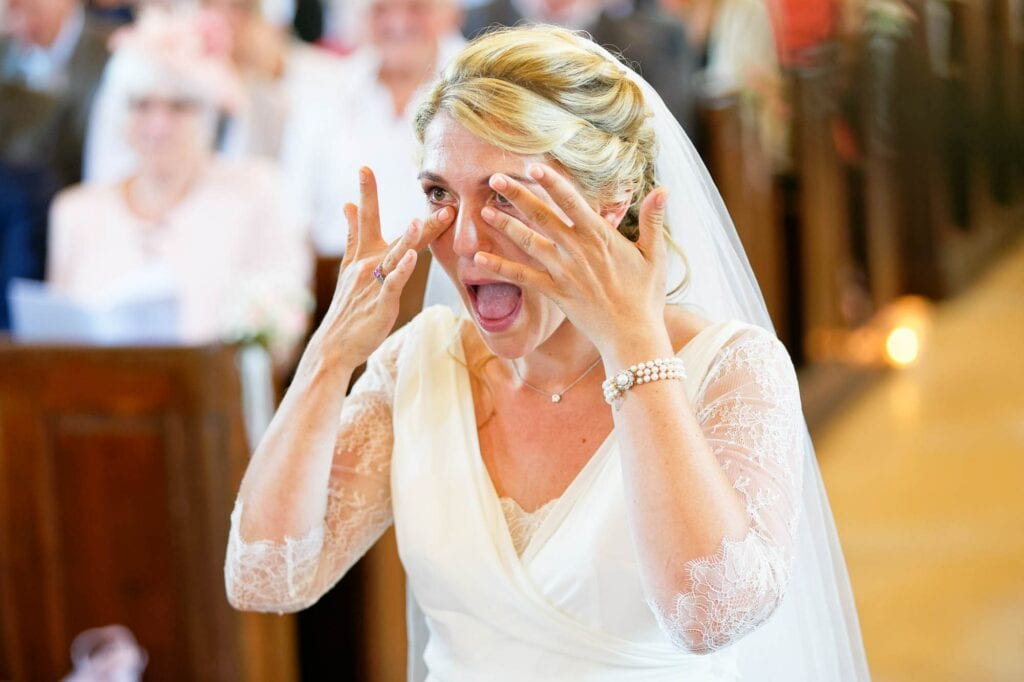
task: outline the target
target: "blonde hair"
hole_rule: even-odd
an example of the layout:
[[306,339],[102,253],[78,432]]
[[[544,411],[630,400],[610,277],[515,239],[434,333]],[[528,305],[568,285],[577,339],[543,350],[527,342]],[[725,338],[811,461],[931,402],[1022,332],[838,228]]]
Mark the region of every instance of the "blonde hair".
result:
[[608,59],[587,39],[566,29],[544,26],[502,29],[477,38],[452,60],[421,104],[415,118],[415,132],[422,145],[426,128],[439,112],[446,113],[475,136],[516,154],[549,156],[571,175],[585,196],[601,205],[613,205],[629,198],[630,204],[618,230],[631,239],[637,239],[640,201],[654,188],[654,134],[648,123],[649,114],[640,89],[619,64]]

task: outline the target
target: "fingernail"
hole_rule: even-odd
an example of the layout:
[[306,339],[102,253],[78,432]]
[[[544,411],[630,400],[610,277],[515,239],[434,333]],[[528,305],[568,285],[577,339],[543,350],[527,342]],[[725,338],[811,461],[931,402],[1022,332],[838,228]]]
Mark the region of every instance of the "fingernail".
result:
[[367,167],[361,167],[359,170],[359,178],[361,182],[366,182],[369,177],[369,171]]
[[497,212],[493,208],[489,207],[482,207],[481,214],[484,219],[488,221],[492,221],[496,218]]
[[442,222],[447,222],[451,218],[452,212],[448,207],[446,207],[439,210],[436,215],[436,219]]
[[545,174],[544,168],[539,165],[533,165],[528,172],[531,177],[538,180],[543,178]]
[[500,191],[506,189],[508,185],[508,182],[504,176],[500,174],[496,174],[491,176],[491,184],[492,188]]
[[667,198],[665,190],[660,190],[655,200],[656,205],[658,208],[662,208],[665,206]]
[[485,254],[481,252],[474,253],[474,262],[480,265],[487,265],[487,258]]

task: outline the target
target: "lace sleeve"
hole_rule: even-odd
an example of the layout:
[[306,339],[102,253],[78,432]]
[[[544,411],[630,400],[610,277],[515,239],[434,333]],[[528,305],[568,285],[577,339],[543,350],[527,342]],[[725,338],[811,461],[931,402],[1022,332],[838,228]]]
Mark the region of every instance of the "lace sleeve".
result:
[[705,437],[736,490],[744,497],[751,527],[741,540],[724,540],[716,554],[688,561],[685,573],[689,583],[669,604],[651,604],[662,628],[680,649],[703,654],[722,648],[755,629],[771,615],[780,602],[789,579],[801,491],[802,417],[796,378],[789,356],[779,341],[760,329],[743,331],[724,348],[709,372],[696,412]]
[[369,360],[366,372],[359,378],[343,405],[329,480],[325,517],[321,523],[300,537],[285,538],[283,542],[246,541],[239,534],[242,503],[237,501],[232,515],[225,569],[225,580],[229,600],[234,607],[242,610],[288,612],[300,610],[313,604],[336,583],[376,541],[391,524],[390,465],[393,444],[392,409],[397,364],[403,333],[399,332],[388,339]]

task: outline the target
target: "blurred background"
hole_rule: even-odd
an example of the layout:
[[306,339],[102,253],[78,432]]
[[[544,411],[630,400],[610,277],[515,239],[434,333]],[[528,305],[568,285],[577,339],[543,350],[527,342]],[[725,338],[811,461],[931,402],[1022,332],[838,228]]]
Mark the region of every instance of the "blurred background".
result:
[[[107,0],[0,0],[0,288],[0,540],[0,680],[115,679],[82,671],[122,669],[130,680],[402,680],[405,674],[404,582],[390,533],[315,607],[294,616],[239,614],[226,604],[222,572],[229,513],[249,453],[288,381],[304,340],[329,303],[344,245],[343,202],[358,200],[356,170],[370,164],[379,178],[385,236],[394,236],[423,211],[411,122],[417,94],[464,41],[495,26],[538,21],[580,29],[619,52],[655,86],[699,149],[732,215],[779,333],[798,366],[806,412],[846,555],[873,677],[880,681],[1024,681],[1024,41],[1023,0],[490,0],[207,0],[201,3]],[[403,300],[400,325],[421,309],[428,258],[423,259]]]

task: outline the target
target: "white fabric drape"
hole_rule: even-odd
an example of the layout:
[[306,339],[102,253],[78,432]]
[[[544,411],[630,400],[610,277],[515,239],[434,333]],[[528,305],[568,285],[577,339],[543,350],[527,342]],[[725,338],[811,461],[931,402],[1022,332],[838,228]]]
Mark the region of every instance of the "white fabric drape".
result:
[[[859,682],[870,679],[849,579],[830,508],[806,424],[801,424],[802,481],[792,577],[781,606],[770,621],[732,646],[737,650],[741,679],[774,682]],[[687,136],[652,87],[637,74],[623,67],[627,74],[640,86],[651,113],[657,143],[656,184],[670,189],[666,212],[667,230],[687,259],[674,258],[667,277],[670,288],[687,276],[689,285],[669,301],[687,306],[710,321],[736,320],[755,325],[773,334],[774,329],[757,282],[724,202],[705,166]],[[445,304],[457,312],[464,310],[457,293],[440,268],[432,264],[424,305]],[[424,627],[411,616],[410,635],[413,647],[420,644]],[[410,679],[422,679],[412,667],[419,663],[411,657]],[[595,44],[594,49],[613,62],[616,58]]]
[[[759,445],[771,444],[784,432],[788,446],[786,464],[762,469],[763,478],[795,484],[794,498],[764,482],[767,498],[747,498],[750,517],[792,512],[792,538],[770,538],[785,555],[787,580],[776,581],[781,605],[756,623],[744,614],[725,614],[739,623],[712,653],[694,655],[679,645],[644,597],[628,531],[614,431],[558,500],[520,557],[514,548],[498,498],[480,456],[468,376],[455,328],[460,313],[431,307],[383,344],[345,402],[328,488],[326,517],[302,536],[275,542],[240,537],[240,504],[233,515],[225,572],[229,598],[239,608],[274,611],[304,609],[332,586],[394,520],[401,555],[409,580],[410,680],[433,682],[488,680],[685,680],[689,682],[858,682],[869,679],[846,570],[811,443],[802,418],[791,365],[775,336],[756,282],[722,200],[692,146],[656,94],[634,74],[654,115],[657,181],[670,189],[667,214],[672,236],[688,257],[669,270],[670,286],[686,271],[691,283],[675,302],[694,308],[712,323],[679,352],[688,369],[687,391],[707,438],[739,491],[749,489],[741,460],[721,455],[734,439],[755,444],[748,460],[757,465]],[[728,411],[706,410],[713,376],[727,385],[762,387],[795,409],[778,412],[754,390],[733,403],[746,418],[728,425]],[[708,564],[721,584],[746,586],[750,570],[764,569],[755,546],[751,564]],[[745,348],[742,362],[724,362]]]
[[[391,463],[392,504],[399,549],[418,608],[425,618],[410,635],[411,680],[446,680],[685,680],[722,682],[738,679],[736,651],[728,647],[711,655],[687,654],[671,644],[646,602],[628,527],[617,443],[612,432],[551,509],[520,558],[514,549],[497,494],[480,456],[468,371],[455,338],[457,318],[444,308],[433,308],[422,315],[398,366],[394,404],[394,445]],[[688,370],[687,393],[696,404],[708,370],[726,342],[744,326],[727,320],[704,330],[679,352]]]

